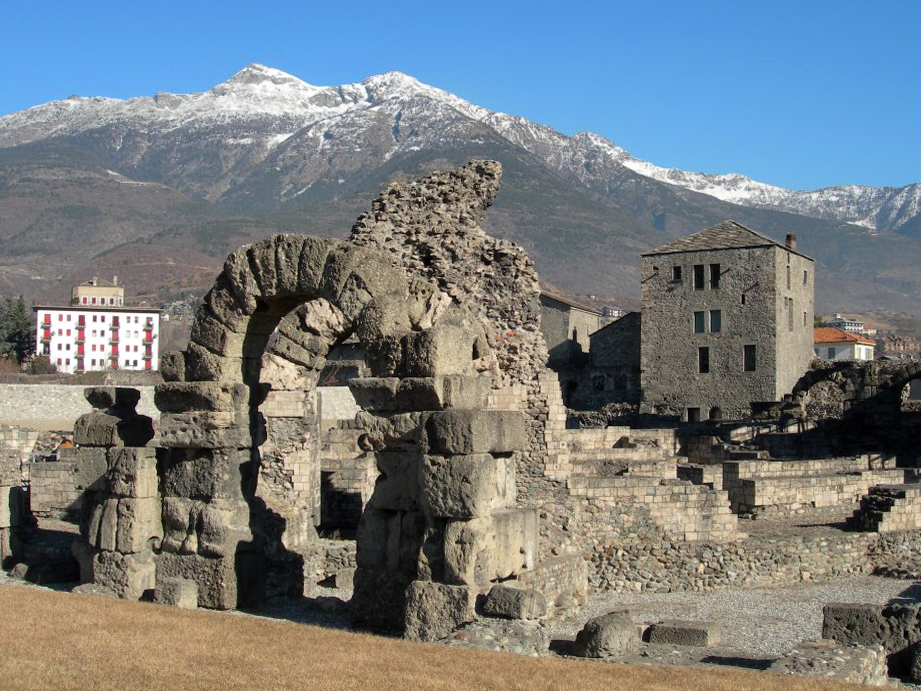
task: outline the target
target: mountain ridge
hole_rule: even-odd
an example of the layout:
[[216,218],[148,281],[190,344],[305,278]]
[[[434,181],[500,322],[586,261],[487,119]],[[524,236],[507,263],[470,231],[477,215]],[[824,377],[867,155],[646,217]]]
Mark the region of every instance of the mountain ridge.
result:
[[[284,229],[344,237],[359,212],[393,179],[458,165],[473,157],[497,158],[504,165],[503,191],[487,218],[488,230],[521,243],[533,257],[543,277],[564,290],[605,294],[625,305],[637,304],[638,252],[731,217],[780,240],[792,230],[826,270],[818,298],[837,310],[881,304],[894,309],[913,308],[921,294],[921,222],[916,212],[918,185],[892,190],[855,187],[835,207],[834,194],[826,193],[812,206],[828,218],[807,215],[793,192],[758,183],[744,176],[710,176],[663,168],[641,160],[602,136],[587,132],[569,136],[514,115],[489,110],[397,71],[374,76],[354,84],[317,87],[279,70],[254,63],[207,91],[128,98],[71,97],[0,117],[0,263],[9,277],[0,290],[64,291],[62,282],[102,264],[125,260],[120,276],[131,276],[131,242],[142,248],[147,266],[154,267],[157,248],[171,260],[162,273],[174,285],[181,281],[182,247],[199,253],[192,265],[196,278],[206,273],[207,256],[219,261],[233,246]],[[156,268],[135,275],[145,289],[158,289]],[[757,193],[767,195],[743,205],[720,197]],[[848,220],[859,215],[862,226]]]

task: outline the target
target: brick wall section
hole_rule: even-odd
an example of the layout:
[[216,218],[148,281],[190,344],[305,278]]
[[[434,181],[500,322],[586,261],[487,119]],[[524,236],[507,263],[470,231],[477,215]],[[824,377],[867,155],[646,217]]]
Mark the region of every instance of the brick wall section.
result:
[[[37,421],[42,421],[61,429],[71,430],[77,418],[93,410],[84,397],[85,385],[27,384],[0,384],[0,420],[8,424],[28,424]],[[153,402],[153,386],[134,386],[142,393],[136,411],[157,421],[160,415]]]
[[2,424],[0,428],[0,485],[13,486],[28,482],[28,466],[29,456],[39,436],[38,431],[15,425]]
[[549,605],[565,606],[568,599],[573,604],[584,605],[589,594],[587,583],[587,565],[580,555],[568,555],[543,560],[530,570],[518,575],[515,579],[506,583],[511,586],[535,590],[543,594]]
[[79,517],[82,505],[82,493],[74,488],[74,462],[40,462],[30,464],[30,509],[35,516],[63,519],[75,519]]
[[321,477],[322,509],[321,522],[326,526],[356,527],[364,506],[371,497],[378,474],[374,454],[363,452],[358,445],[358,439],[363,432],[344,421],[340,426],[327,430],[323,435],[321,455]]

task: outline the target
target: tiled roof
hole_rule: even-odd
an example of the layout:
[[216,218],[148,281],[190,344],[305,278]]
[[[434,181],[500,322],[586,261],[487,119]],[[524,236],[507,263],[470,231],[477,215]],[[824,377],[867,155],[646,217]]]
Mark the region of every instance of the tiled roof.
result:
[[[695,233],[678,239],[642,254],[642,256],[687,252],[691,252],[712,250],[778,246],[787,249],[786,246],[735,221],[727,220]],[[795,250],[790,250],[802,256],[807,256]]]
[[583,303],[581,303],[571,298],[546,287],[541,285],[540,295],[573,308],[592,313],[600,316],[601,312],[595,308]]
[[865,345],[875,346],[875,341],[849,333],[834,327],[814,327],[814,344],[820,344],[841,343]]

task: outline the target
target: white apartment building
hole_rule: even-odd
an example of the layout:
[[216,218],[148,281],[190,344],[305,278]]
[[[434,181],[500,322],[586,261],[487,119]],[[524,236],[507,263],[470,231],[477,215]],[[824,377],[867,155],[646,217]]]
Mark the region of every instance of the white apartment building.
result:
[[37,316],[36,339],[36,354],[47,356],[61,373],[76,373],[90,371],[123,369],[128,370],[157,370],[159,365],[158,347],[160,323],[160,314],[158,309],[123,306],[123,288],[112,292],[113,284],[106,285],[107,290],[95,297],[91,292],[93,281],[74,289],[72,306],[33,306]]
[[849,333],[853,333],[857,334],[865,332],[865,325],[862,321],[845,317],[838,313],[836,313],[833,319],[827,322],[829,327],[833,327]]

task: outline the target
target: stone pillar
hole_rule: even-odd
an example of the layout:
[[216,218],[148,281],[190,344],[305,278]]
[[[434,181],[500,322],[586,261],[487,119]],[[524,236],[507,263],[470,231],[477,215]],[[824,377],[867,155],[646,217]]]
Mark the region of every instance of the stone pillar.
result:
[[259,401],[250,401],[250,388],[242,384],[206,382],[167,382],[156,387],[155,402],[160,411],[160,476],[162,495],[163,537],[157,562],[157,586],[177,578],[194,580],[198,587],[198,605],[205,608],[228,609],[258,604],[262,600],[265,574],[263,539],[264,506],[255,496],[259,462],[257,446],[264,441],[264,422],[256,410]]
[[103,586],[122,598],[137,599],[153,591],[155,584],[155,551],[162,535],[155,449],[147,445],[154,436],[152,419],[134,412],[141,393],[134,388],[92,387],[84,391],[95,412],[81,416],[74,425],[74,442],[79,446],[74,453],[75,486],[85,491],[81,536],[74,544],[74,553],[80,563],[81,580]]
[[515,453],[527,447],[527,422],[519,411],[484,411],[490,386],[490,378],[473,376],[436,376],[399,379],[360,379],[349,382],[357,401],[367,412],[358,416],[369,431],[366,443],[374,448],[381,475],[359,524],[355,584],[352,608],[355,624],[402,631],[407,638],[432,641],[447,635],[457,626],[473,620],[476,595],[488,591],[493,581],[516,575],[533,566],[537,554],[538,516],[534,509],[515,509]]

